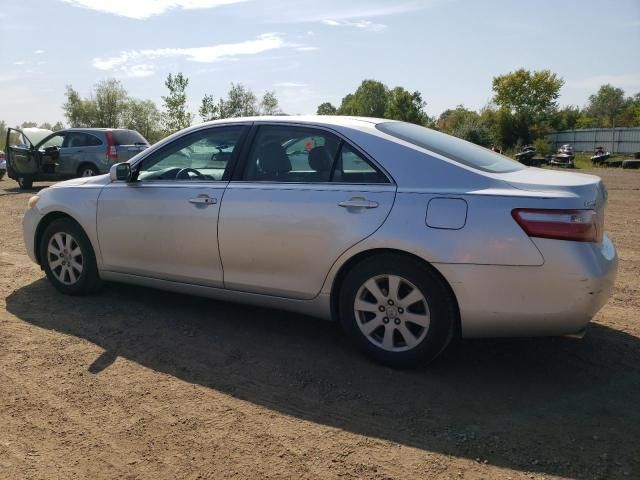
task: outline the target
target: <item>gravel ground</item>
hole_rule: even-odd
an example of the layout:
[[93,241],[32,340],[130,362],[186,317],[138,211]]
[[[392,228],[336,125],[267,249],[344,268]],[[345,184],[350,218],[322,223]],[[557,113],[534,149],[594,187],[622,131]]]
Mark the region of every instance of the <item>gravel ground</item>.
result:
[[0,184],[0,478],[58,479],[98,478],[368,478],[506,479],[527,478],[640,478],[640,172],[600,169],[611,194],[605,223],[622,259],[614,296],[596,317],[585,338],[460,341],[430,366],[415,371],[397,371],[372,364],[353,350],[333,324],[291,314],[120,285],[109,285],[94,297],[74,298],[58,295],[24,253],[19,221],[30,193],[21,193],[7,177]]

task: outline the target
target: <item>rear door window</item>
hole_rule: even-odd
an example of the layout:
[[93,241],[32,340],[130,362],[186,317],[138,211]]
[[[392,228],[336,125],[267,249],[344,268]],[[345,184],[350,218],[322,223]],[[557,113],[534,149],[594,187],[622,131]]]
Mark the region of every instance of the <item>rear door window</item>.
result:
[[332,177],[333,182],[348,183],[388,183],[387,177],[367,160],[360,153],[347,143],[343,143],[341,147]]
[[241,179],[248,181],[280,182],[295,183],[308,183],[329,182],[334,159],[341,140],[335,135],[327,131],[306,127],[279,125],[259,126]]
[[98,146],[103,144],[96,136],[89,134],[81,132],[69,132],[66,136],[63,146],[65,148],[74,148],[81,147]]

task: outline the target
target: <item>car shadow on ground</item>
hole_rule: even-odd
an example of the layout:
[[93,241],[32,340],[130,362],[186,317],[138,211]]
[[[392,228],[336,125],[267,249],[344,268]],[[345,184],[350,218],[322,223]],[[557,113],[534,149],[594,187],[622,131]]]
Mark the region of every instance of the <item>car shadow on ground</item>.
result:
[[106,349],[86,369],[97,376],[119,356],[195,384],[199,384],[288,415],[395,443],[515,469],[566,476],[621,477],[639,469],[638,446],[640,431],[640,339],[594,323],[584,339],[530,339],[462,341],[445,352],[434,364],[414,370],[395,370],[373,364],[352,348],[335,324],[293,314],[134,287],[109,284],[99,295],[69,298],[58,293],[43,279],[16,290],[6,298],[7,310],[20,319],[34,325],[83,338]]

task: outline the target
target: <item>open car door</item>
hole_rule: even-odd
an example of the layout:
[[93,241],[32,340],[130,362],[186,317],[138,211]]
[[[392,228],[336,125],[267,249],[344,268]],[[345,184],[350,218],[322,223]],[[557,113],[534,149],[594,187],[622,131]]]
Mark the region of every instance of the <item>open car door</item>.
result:
[[38,167],[36,152],[30,139],[20,130],[10,128],[7,131],[6,148],[7,173],[9,177],[16,180],[20,177],[26,177],[35,176],[38,172]]

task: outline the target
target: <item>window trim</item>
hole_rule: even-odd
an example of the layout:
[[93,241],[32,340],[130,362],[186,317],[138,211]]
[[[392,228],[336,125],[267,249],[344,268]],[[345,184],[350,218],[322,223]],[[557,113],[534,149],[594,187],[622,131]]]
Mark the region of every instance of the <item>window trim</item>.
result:
[[[354,142],[346,137],[341,133],[324,125],[319,125],[311,123],[285,122],[254,122],[243,146],[240,159],[236,164],[230,179],[233,183],[267,184],[290,185],[347,185],[351,186],[356,185],[378,186],[383,185],[397,185],[391,175],[374,159],[358,145]],[[258,131],[260,127],[272,127],[295,127],[319,130],[327,132],[336,136],[339,140],[338,147],[333,161],[331,173],[329,181],[319,182],[277,182],[265,180],[244,180],[242,177],[255,141]],[[350,182],[338,182],[330,181],[332,180],[338,155],[345,143],[351,148],[359,154],[376,170],[386,178],[386,182],[367,183],[363,182],[354,183]]]
[[[156,149],[137,161],[132,167],[132,183],[157,184],[169,182],[173,184],[176,182],[181,185],[186,184],[199,184],[201,183],[214,184],[228,183],[246,141],[249,130],[249,125],[242,123],[228,123],[217,125],[209,125],[185,132],[181,135],[161,145]],[[234,149],[223,174],[221,180],[209,180],[205,179],[191,180],[159,179],[141,180],[137,179],[143,164],[146,160],[162,155],[165,152],[177,141],[179,141],[189,136],[225,128],[240,128],[241,130],[237,145]]]

